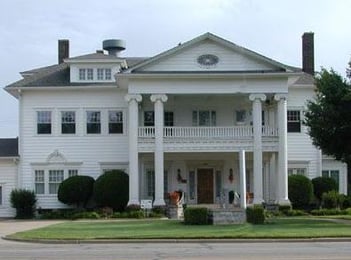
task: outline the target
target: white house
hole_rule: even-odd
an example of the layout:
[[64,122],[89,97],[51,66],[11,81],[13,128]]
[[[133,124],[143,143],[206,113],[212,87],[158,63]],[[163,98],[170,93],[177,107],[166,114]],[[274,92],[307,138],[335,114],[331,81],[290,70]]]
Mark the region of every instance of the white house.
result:
[[285,65],[209,33],[207,33],[150,58],[135,58],[119,56],[126,46],[123,40],[107,40],[102,44],[105,51],[69,58],[69,40],[59,40],[59,64],[23,72],[23,79],[8,86],[4,89],[19,100],[19,154],[17,187],[35,190],[40,208],[56,208],[65,206],[57,200],[57,188],[61,181],[72,175],[89,175],[96,178],[105,171],[111,169],[124,169],[130,176],[130,204],[139,204],[141,199],[154,199],[154,205],[165,205],[168,192],[181,189],[186,192],[186,204],[215,204],[220,202],[223,195],[232,190],[248,196],[241,196],[241,204],[244,208],[246,203],[271,203],[288,204],[287,183],[287,174],[302,174],[312,178],[323,175],[331,176],[338,181],[340,193],[347,193],[347,174],[346,165],[323,156],[313,145],[302,122],[307,100],[314,97],[314,81],[313,33],[304,33],[303,38],[303,69]]

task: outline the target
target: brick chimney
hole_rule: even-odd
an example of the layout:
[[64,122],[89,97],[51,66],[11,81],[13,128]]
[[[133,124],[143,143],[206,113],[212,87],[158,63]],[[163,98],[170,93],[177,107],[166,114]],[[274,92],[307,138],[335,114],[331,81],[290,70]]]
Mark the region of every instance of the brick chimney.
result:
[[312,32],[305,32],[302,37],[302,69],[304,72],[314,76],[314,33]]
[[58,40],[58,62],[59,64],[63,63],[63,60],[67,58],[69,58],[69,40],[63,39],[62,40]]

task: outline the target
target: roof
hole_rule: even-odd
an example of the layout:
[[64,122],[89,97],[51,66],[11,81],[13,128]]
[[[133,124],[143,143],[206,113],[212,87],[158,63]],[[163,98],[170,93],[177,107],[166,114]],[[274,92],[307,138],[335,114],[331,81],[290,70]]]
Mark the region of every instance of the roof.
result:
[[0,138],[0,157],[18,157],[18,138]]
[[303,73],[302,76],[301,76],[292,84],[295,85],[314,85],[315,81],[313,76],[307,73]]
[[209,39],[225,46],[231,49],[239,52],[251,57],[262,61],[270,64],[283,70],[277,70],[279,71],[300,72],[302,71],[301,68],[294,67],[286,65],[274,60],[255,52],[245,48],[227,40],[208,32],[195,38],[182,44],[180,44],[175,47],[170,49],[142,62],[131,68],[129,68],[127,72],[131,72],[131,73],[135,72],[139,73],[138,69],[139,69],[166,57],[167,57],[185,48],[192,46],[197,43],[207,39]]

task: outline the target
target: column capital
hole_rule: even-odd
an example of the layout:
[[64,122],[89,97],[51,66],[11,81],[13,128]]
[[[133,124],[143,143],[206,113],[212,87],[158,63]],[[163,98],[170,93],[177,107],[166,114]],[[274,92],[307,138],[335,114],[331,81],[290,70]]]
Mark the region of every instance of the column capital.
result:
[[150,96],[150,100],[153,102],[157,102],[155,101],[160,100],[161,102],[165,102],[169,99],[168,98],[166,94],[154,94]]
[[265,101],[266,100],[266,96],[265,94],[255,93],[254,94],[250,94],[249,97],[250,100],[253,101],[258,99],[262,101]]
[[286,93],[278,93],[274,95],[274,100],[279,101],[283,99],[283,100],[287,100],[288,96],[288,94]]
[[125,97],[125,99],[128,103],[133,100],[135,100],[137,102],[141,102],[142,100],[142,96],[139,94],[127,94]]

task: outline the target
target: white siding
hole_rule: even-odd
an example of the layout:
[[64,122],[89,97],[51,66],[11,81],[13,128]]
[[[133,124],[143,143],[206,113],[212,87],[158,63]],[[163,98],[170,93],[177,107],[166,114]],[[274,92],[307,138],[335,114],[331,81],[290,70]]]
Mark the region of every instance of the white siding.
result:
[[[321,175],[317,170],[321,168],[318,164],[320,161],[319,152],[317,148],[313,145],[311,139],[307,133],[307,129],[303,124],[301,128],[301,133],[288,133],[288,157],[289,165],[296,164],[307,164],[307,173],[309,178],[314,178]],[[288,109],[305,111],[306,107],[306,101],[313,98],[314,94],[314,89],[303,89],[301,88],[297,89],[289,88],[288,104]],[[301,113],[301,118],[303,121],[303,113]]]
[[203,68],[197,63],[197,59],[200,55],[207,54],[215,55],[220,59],[217,65],[210,68],[210,70],[216,70],[220,71],[227,70],[239,71],[256,70],[271,70],[275,68],[270,64],[264,63],[247,56],[239,52],[235,52],[232,50],[210,40],[206,40],[198,44],[177,52],[176,55],[172,55],[159,60],[153,64],[151,64],[142,69],[144,71],[186,71],[207,70]]
[[0,157],[0,185],[2,188],[2,201],[0,207],[0,218],[3,217],[12,217],[15,215],[15,211],[11,206],[9,200],[11,191],[15,188],[16,188],[17,178],[17,166],[13,159],[1,159]]
[[[128,141],[127,130],[122,134],[108,134],[108,116],[107,111],[110,109],[124,110],[124,125],[127,125],[127,105],[124,99],[126,93],[116,89],[90,90],[77,91],[73,90],[67,91],[29,91],[22,94],[21,104],[23,111],[21,114],[22,128],[20,140],[22,138],[21,157],[21,165],[22,169],[21,182],[22,187],[30,189],[34,189],[34,171],[37,165],[57,169],[72,163],[79,169],[79,174],[84,175],[89,175],[95,178],[101,174],[101,163],[124,163],[128,162]],[[60,132],[60,110],[74,110],[77,114],[76,123],[76,135],[62,135]],[[52,111],[52,134],[47,136],[36,134],[36,110],[48,110]],[[102,134],[90,135],[86,134],[86,115],[85,110],[98,110],[102,112],[102,120],[101,124],[102,130]],[[50,208],[63,205],[57,202],[56,196],[48,195],[38,195],[38,199],[42,208]],[[46,164],[47,158],[56,150],[65,157],[65,163],[51,164]]]

